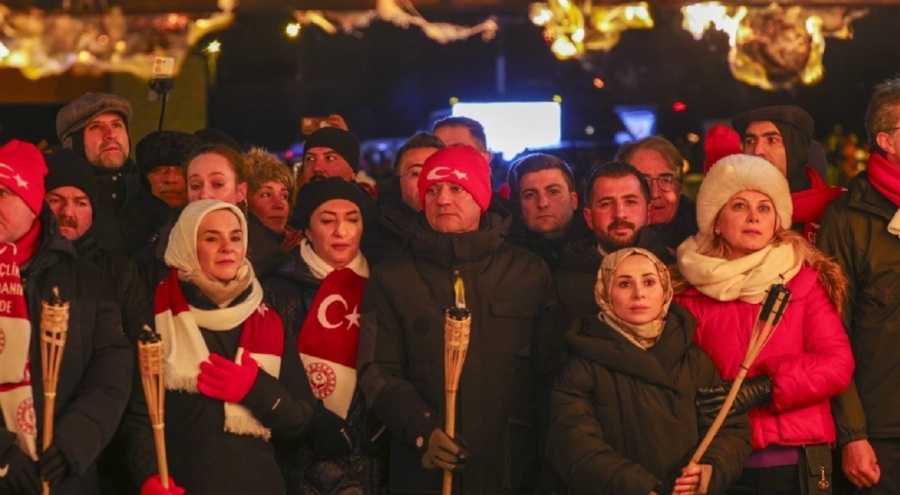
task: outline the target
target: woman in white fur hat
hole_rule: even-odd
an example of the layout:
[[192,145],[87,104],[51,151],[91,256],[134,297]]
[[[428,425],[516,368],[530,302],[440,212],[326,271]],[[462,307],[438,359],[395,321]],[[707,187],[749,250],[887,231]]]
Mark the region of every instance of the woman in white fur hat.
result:
[[[731,413],[749,412],[753,451],[730,494],[799,494],[809,475],[831,477],[829,445],[836,440],[829,398],[843,392],[850,383],[854,362],[839,311],[846,293],[846,280],[838,267],[798,234],[791,230],[792,203],[787,181],[777,168],[762,158],[746,155],[732,155],[718,161],[705,177],[697,197],[698,234],[687,239],[677,250],[678,270],[689,288],[674,298],[699,320],[694,340],[710,355],[724,380],[735,378],[747,349],[750,335],[770,285],[783,283],[793,293],[782,320],[748,372]],[[731,385],[727,381],[723,386],[699,390],[697,403],[701,414],[716,415]]]
[[156,329],[163,339],[165,354],[165,428],[170,474],[180,487],[162,488],[156,469],[152,436],[140,387],[133,392],[131,412],[123,426],[132,456],[131,463],[133,477],[144,482],[141,493],[147,495],[187,493],[206,494],[285,494],[285,488],[269,438],[297,439],[313,429],[311,424],[314,402],[294,347],[286,343],[282,319],[264,303],[262,289],[247,258],[247,223],[239,207],[213,198],[192,202],[185,208],[171,232],[164,257],[171,273],[158,285],[155,296]]

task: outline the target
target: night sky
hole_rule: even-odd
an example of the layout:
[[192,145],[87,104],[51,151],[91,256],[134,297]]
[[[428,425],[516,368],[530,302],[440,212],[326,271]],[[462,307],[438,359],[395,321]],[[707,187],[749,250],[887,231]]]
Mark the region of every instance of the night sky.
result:
[[[441,46],[414,27],[405,30],[379,21],[356,35],[327,35],[315,27],[306,27],[298,40],[286,41],[282,28],[288,19],[280,14],[258,13],[241,17],[231,29],[216,36],[224,44],[216,83],[210,92],[209,124],[224,129],[242,141],[265,144],[277,149],[297,140],[300,117],[336,112],[345,115],[350,128],[364,138],[403,137],[427,126],[430,112],[447,108],[449,98],[456,96],[462,101],[549,100],[554,94],[563,97],[563,139],[610,141],[614,132],[622,129],[611,108],[619,104],[656,104],[660,111],[659,132],[673,139],[692,131],[702,133],[704,120],[723,118],[759,105],[790,103],[805,107],[815,117],[817,137],[825,137],[838,122],[847,130],[863,133],[863,113],[872,85],[900,71],[900,30],[900,7],[876,7],[865,18],[854,21],[854,40],[826,39],[825,77],[818,85],[789,91],[769,92],[733,80],[727,65],[727,36],[711,32],[698,42],[680,28],[681,16],[677,11],[654,12],[655,29],[625,31],[619,44],[610,53],[597,53],[585,61],[557,61],[550,52],[539,28],[530,24],[524,14],[502,14],[500,36],[486,43],[478,37]],[[498,54],[505,57],[506,85],[504,94],[498,94],[495,66]],[[446,19],[472,25],[485,18],[482,13]],[[676,100],[688,104],[685,112],[675,113],[671,107]],[[606,86],[599,90],[593,86],[594,77],[602,78]],[[588,124],[598,131],[591,137],[583,133]]]

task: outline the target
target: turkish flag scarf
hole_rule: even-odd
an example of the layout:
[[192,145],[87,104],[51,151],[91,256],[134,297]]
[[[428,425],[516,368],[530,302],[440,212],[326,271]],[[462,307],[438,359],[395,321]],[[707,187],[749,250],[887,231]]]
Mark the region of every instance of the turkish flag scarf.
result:
[[345,268],[333,269],[317,256],[305,239],[301,246],[301,256],[310,268],[313,275],[322,280],[321,284],[311,304],[299,333],[297,347],[315,397],[322,400],[327,408],[343,418],[347,417],[356,384],[356,368],[359,333],[360,309],[365,286],[369,274],[367,262],[360,252]]
[[36,437],[37,433],[30,368],[30,349],[32,330],[20,274],[19,267],[30,259],[36,248],[40,230],[40,222],[36,221],[29,232],[15,244],[4,243],[0,244],[0,405],[7,430],[16,434],[19,447],[33,460],[37,460]]

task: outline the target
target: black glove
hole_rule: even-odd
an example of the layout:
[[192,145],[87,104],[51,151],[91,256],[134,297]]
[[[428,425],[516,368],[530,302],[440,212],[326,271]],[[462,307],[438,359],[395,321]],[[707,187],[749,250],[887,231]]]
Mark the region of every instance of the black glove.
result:
[[[755,407],[766,405],[771,401],[772,383],[768,376],[762,375],[743,380],[733,405],[727,416],[731,417],[742,414]],[[710,417],[715,417],[721,408],[732,385],[733,381],[727,381],[718,386],[698,388],[695,403],[698,413]]]
[[458,471],[463,471],[468,456],[468,452],[463,441],[457,441],[450,437],[440,428],[435,428],[430,435],[428,441],[427,448],[422,456],[422,466],[427,469],[438,469]]
[[41,493],[42,487],[37,466],[17,445],[12,445],[0,458],[0,493],[9,493],[27,495],[37,495]]
[[350,425],[342,418],[325,407],[322,401],[318,401],[311,419],[310,430],[310,439],[318,454],[323,457],[334,457],[351,453],[357,444],[354,438],[354,432]]
[[49,448],[40,455],[38,463],[41,477],[51,485],[55,484],[64,478],[70,472],[69,464],[62,451],[54,443]]

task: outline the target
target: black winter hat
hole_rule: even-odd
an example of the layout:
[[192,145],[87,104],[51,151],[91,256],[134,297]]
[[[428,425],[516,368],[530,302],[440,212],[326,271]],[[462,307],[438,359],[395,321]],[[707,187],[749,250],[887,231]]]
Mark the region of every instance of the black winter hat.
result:
[[95,209],[97,205],[98,189],[91,165],[84,156],[70,149],[59,149],[45,155],[48,171],[45,180],[45,189],[47,193],[57,188],[67,186],[76,187],[85,193]]
[[297,200],[292,210],[289,225],[296,229],[305,229],[309,226],[311,217],[314,211],[323,203],[334,199],[342,199],[352,202],[358,206],[362,215],[364,224],[367,214],[364,193],[357,184],[338,177],[330,177],[309,182],[299,190]]
[[348,131],[335,127],[323,127],[310,134],[304,144],[304,155],[309,150],[316,147],[330,148],[347,161],[355,173],[359,170],[360,143],[356,135]]
[[153,132],[144,137],[136,146],[136,161],[141,174],[146,177],[153,169],[162,166],[182,166],[185,159],[197,148],[202,145],[202,141],[196,135],[178,131],[162,130]]

